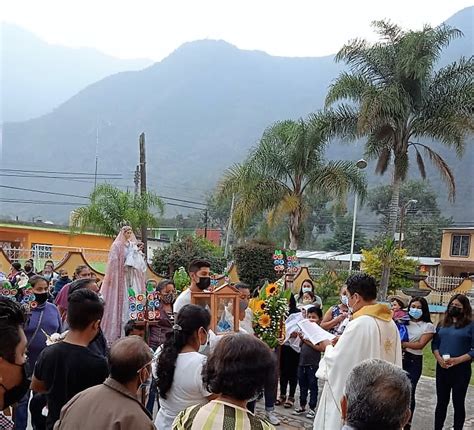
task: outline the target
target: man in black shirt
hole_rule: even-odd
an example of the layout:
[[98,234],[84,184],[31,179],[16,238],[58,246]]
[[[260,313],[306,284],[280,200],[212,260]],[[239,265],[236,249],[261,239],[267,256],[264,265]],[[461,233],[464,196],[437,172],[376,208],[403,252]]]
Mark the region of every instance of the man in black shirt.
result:
[[87,289],[81,289],[72,293],[68,301],[67,319],[69,324],[70,330],[63,341],[50,346],[44,349],[37,360],[31,386],[33,391],[47,394],[48,413],[46,424],[48,430],[53,429],[54,424],[59,418],[61,408],[76,394],[88,388],[102,383],[108,375],[108,367],[105,358],[94,353],[87,347],[91,341],[98,333],[101,319],[103,315],[104,307],[97,294]]

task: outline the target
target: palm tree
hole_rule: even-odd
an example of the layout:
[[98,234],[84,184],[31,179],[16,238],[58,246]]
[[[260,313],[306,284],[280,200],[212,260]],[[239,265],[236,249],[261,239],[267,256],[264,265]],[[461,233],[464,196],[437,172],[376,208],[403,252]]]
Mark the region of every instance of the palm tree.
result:
[[295,121],[289,120],[276,123],[266,129],[258,145],[251,152],[245,162],[235,165],[227,170],[219,185],[219,193],[222,198],[235,194],[234,226],[242,231],[256,215],[266,211],[269,224],[273,224],[287,216],[290,242],[290,249],[298,249],[302,223],[307,213],[308,195],[313,194],[323,194],[339,200],[343,200],[349,191],[354,191],[365,197],[366,182],[353,162],[345,161],[326,161],[323,156],[328,140],[321,126],[325,124],[321,116],[317,117],[321,119],[310,124],[303,120]]
[[[400,27],[385,21],[375,21],[373,26],[382,39],[379,43],[371,44],[364,40],[355,40],[344,46],[336,56],[336,61],[345,61],[351,72],[343,72],[331,86],[326,99],[326,108],[341,100],[347,101],[328,113],[328,133],[351,139],[367,136],[366,159],[377,159],[376,172],[382,175],[387,172],[389,165],[393,162],[392,193],[389,214],[388,236],[393,239],[397,224],[401,182],[406,178],[410,157],[414,155],[422,178],[426,179],[425,157],[437,168],[448,187],[450,200],[454,201],[456,190],[454,175],[445,160],[432,147],[433,140],[453,149],[459,157],[463,154],[466,137],[474,130],[473,116],[474,108],[474,61],[472,57],[467,59],[463,57],[458,61],[436,70],[436,63],[442,51],[455,38],[463,36],[459,30],[443,25],[434,28],[427,26],[421,31],[403,31]],[[381,285],[383,298],[387,293],[390,267],[385,264]],[[425,144],[419,139],[429,139]]]
[[81,231],[87,228],[91,228],[100,233],[110,236],[115,236],[124,224],[130,225],[135,232],[139,232],[142,224],[152,227],[157,226],[158,222],[156,212],[161,215],[163,213],[164,205],[161,199],[153,193],[148,192],[143,195],[121,190],[109,184],[99,184],[90,195],[90,202],[88,206],[80,207],[73,211],[71,219],[71,226],[73,231],[77,229]]
[[[388,232],[392,238],[396,230],[399,206],[400,186],[407,174],[410,156],[414,156],[422,178],[426,178],[425,162],[426,158],[437,168],[448,187],[450,200],[454,201],[456,190],[454,175],[442,156],[433,149],[432,141],[436,141],[454,150],[460,158],[463,152],[466,138],[474,129],[473,117],[474,107],[474,58],[463,58],[437,70],[436,64],[442,51],[455,38],[463,36],[459,30],[443,25],[434,28],[427,26],[420,31],[404,31],[396,25],[385,21],[376,21],[371,23],[382,40],[372,45],[364,40],[354,40],[345,45],[336,56],[336,61],[345,61],[351,72],[342,72],[336,81],[331,85],[326,98],[326,108],[339,101],[344,100],[337,108],[329,112],[327,125],[330,133],[351,139],[367,137],[366,158],[377,160],[376,171],[383,176],[393,162],[392,191]],[[429,140],[423,143],[419,140],[424,138]]]

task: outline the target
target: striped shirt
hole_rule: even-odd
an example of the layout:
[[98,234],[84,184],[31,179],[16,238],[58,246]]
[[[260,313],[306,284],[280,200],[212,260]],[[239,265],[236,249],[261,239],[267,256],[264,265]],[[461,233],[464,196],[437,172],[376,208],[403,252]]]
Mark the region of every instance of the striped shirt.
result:
[[197,405],[190,407],[178,415],[173,424],[173,430],[271,430],[275,430],[275,427],[266,421],[259,418],[249,411],[232,404],[217,400],[215,400],[203,405]]

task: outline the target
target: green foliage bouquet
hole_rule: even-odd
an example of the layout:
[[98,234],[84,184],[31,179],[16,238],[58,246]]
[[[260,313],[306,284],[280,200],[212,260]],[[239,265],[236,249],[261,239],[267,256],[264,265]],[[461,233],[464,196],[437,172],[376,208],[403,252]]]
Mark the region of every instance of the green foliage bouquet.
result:
[[283,336],[284,326],[284,322],[288,313],[288,305],[291,293],[291,289],[284,290],[281,282],[275,283],[268,283],[263,286],[260,292],[259,297],[253,300],[250,306],[254,314],[254,330],[256,335],[271,348],[275,348],[279,343],[279,338]]

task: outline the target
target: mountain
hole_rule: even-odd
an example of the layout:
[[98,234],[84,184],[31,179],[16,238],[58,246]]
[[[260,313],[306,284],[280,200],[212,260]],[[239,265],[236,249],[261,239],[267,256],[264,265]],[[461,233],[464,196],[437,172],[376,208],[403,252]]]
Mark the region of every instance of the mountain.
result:
[[75,49],[46,43],[31,33],[12,24],[2,23],[1,28],[0,49],[2,69],[2,102],[0,117],[5,121],[22,121],[48,113],[53,109],[73,96],[88,85],[117,72],[142,69],[150,65],[153,61],[145,59],[124,60],[105,55],[94,49],[86,48]]
[[[100,118],[99,139],[99,172],[123,173],[130,179],[121,185],[133,186],[132,176],[138,157],[138,134],[146,131],[148,183],[150,188],[164,195],[193,197],[202,201],[203,191],[212,189],[224,169],[242,160],[261,135],[265,127],[278,120],[301,117],[322,107],[328,85],[342,69],[342,65],[335,63],[333,56],[314,58],[292,58],[274,57],[262,52],[241,50],[223,41],[203,40],[184,44],[164,60],[143,70],[119,73],[92,84],[47,115],[20,123],[5,124],[3,132],[3,163],[9,167],[22,166],[32,169],[85,171],[93,172],[95,155],[97,118]],[[471,221],[474,208],[472,185],[473,145],[471,140],[463,160],[457,160],[450,150],[439,148],[457,176],[458,198],[454,206],[447,202],[446,189],[432,169],[428,171],[434,188],[440,191],[440,207],[459,221]],[[71,186],[71,182],[18,178],[14,181],[3,178],[3,184],[74,194],[89,194],[92,185],[78,182]],[[327,157],[356,160],[362,156],[362,143],[345,145],[335,143],[328,148]],[[441,62],[451,62],[458,58],[460,52],[472,56],[472,31],[468,25],[465,33],[471,32],[471,39],[463,38],[445,52]],[[66,220],[68,209],[63,207],[41,207],[34,210],[55,221]],[[30,206],[2,208],[2,213],[32,215]],[[467,24],[474,8],[467,8],[450,19]],[[372,164],[367,170],[371,185],[389,181],[389,177],[375,177]],[[37,200],[40,195],[16,191],[15,195]],[[3,190],[3,196],[13,197],[13,191]],[[66,201],[77,200],[65,197]]]

